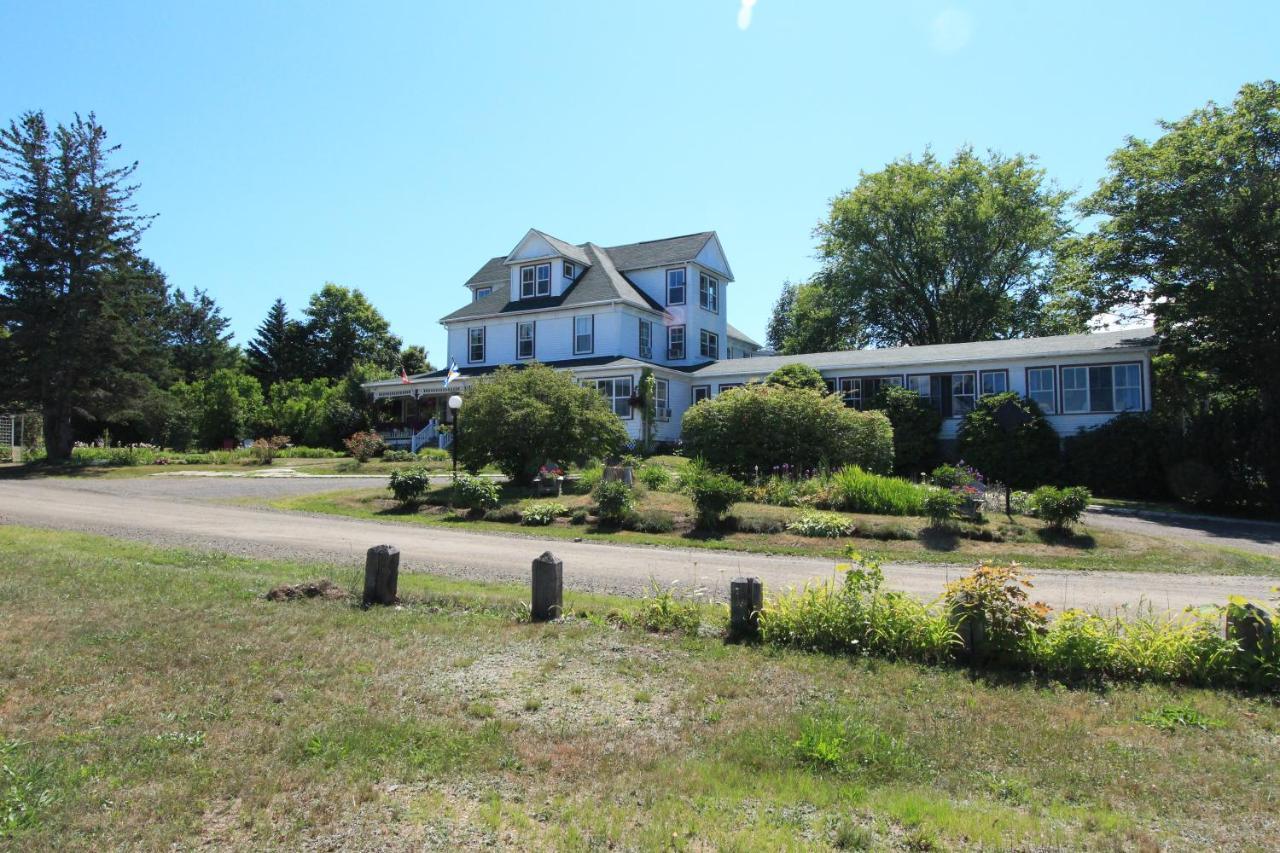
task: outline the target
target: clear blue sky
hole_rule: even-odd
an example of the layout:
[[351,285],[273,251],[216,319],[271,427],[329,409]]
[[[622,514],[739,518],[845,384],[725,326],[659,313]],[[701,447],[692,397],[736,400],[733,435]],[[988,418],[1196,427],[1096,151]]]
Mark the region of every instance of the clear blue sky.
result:
[[231,2],[75,3],[1,0],[0,118],[41,107],[54,122],[93,110],[129,159],[138,159],[141,209],[159,214],[142,247],[176,286],[207,288],[232,319],[238,342],[245,343],[277,295],[296,313],[326,279],[364,290],[407,342],[425,344],[437,366],[444,358],[444,335],[436,320],[467,298],[462,283],[485,259],[508,251],[531,225],[570,241],[610,244],[717,229],[738,278],[729,293],[731,321],[759,339],[782,281],[803,279],[814,270],[812,229],[833,196],[891,159],[931,147],[945,156],[961,145],[1035,154],[1063,187],[1088,190],[1101,177],[1107,155],[1129,134],[1152,136],[1156,118],[1177,118],[1209,100],[1228,101],[1242,83],[1280,74],[1280,2],[885,2],[757,0],[747,23],[737,0],[376,3]]

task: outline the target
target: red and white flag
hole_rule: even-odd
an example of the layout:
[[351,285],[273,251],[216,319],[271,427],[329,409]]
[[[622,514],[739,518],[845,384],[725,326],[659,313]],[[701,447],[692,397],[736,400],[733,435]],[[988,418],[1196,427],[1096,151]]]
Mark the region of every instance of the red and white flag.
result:
[[410,384],[411,381],[406,372],[403,366],[401,368],[401,384]]

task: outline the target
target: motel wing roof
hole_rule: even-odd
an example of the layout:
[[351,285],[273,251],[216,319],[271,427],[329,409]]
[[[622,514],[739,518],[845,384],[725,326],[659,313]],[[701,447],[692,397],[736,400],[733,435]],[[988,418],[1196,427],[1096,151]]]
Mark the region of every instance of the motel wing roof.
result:
[[695,378],[767,374],[784,365],[800,363],[822,370],[896,368],[909,368],[916,365],[971,362],[992,360],[1085,355],[1107,355],[1119,352],[1155,348],[1156,339],[1150,326],[1097,333],[936,345],[841,351],[779,356],[759,356],[713,362],[694,371]]

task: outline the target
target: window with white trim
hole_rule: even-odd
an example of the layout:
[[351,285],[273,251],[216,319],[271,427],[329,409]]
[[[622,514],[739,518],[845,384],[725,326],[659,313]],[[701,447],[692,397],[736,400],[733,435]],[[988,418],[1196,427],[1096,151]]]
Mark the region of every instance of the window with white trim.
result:
[[685,326],[680,325],[668,327],[667,333],[668,335],[667,358],[670,360],[680,360],[686,358],[685,335]]
[[671,411],[669,403],[669,382],[665,379],[655,379],[654,394],[655,416],[658,421],[669,421],[671,418]]
[[709,385],[692,386],[692,403],[695,404],[711,397],[711,389]]
[[704,273],[699,273],[699,304],[702,309],[718,314],[718,300],[719,284],[718,280]]
[[722,393],[730,389],[743,387],[743,383],[727,383],[718,385],[718,393]]
[[574,317],[574,354],[587,354],[594,351],[594,314]]
[[551,267],[550,263],[544,263],[520,268],[521,283],[520,298],[523,299],[550,295]]
[[647,359],[652,358],[652,331],[653,325],[651,321],[639,320],[638,343],[638,351],[639,357]]
[[1008,370],[995,370],[993,371],[984,371],[980,372],[981,396],[984,397],[1008,391]]
[[861,380],[851,377],[841,377],[838,381],[838,389],[845,406],[855,408],[861,408]]
[[525,321],[517,323],[517,331],[516,354],[517,359],[533,359],[535,352],[535,321]]
[[475,289],[473,292],[473,301],[477,301],[490,295],[492,291],[492,287],[481,287]]
[[1026,373],[1027,383],[1027,397],[1036,403],[1045,414],[1052,414],[1056,412],[1055,368],[1049,367],[1042,368],[1029,368]]
[[576,265],[572,262],[567,260],[563,262],[563,277],[565,280],[572,281],[576,275]]
[[485,361],[485,327],[468,328],[468,361],[472,363]]
[[719,340],[717,334],[706,330],[700,330],[700,356],[714,360],[719,358]]
[[976,401],[976,374],[968,373],[911,375],[907,377],[907,387],[929,400],[932,407],[944,417],[961,417],[973,409]]
[[1141,376],[1140,365],[1131,364],[1061,367],[1063,413],[1104,413],[1137,410],[1141,407]]
[[628,377],[593,380],[596,388],[609,403],[615,414],[622,418],[627,419],[631,418],[632,414],[631,398],[632,394],[632,379]]
[[686,268],[675,268],[666,270],[666,277],[667,305],[685,305],[686,297],[685,293],[686,285]]
[[955,417],[961,417],[974,409],[977,397],[976,392],[976,377],[974,373],[951,374],[951,415]]

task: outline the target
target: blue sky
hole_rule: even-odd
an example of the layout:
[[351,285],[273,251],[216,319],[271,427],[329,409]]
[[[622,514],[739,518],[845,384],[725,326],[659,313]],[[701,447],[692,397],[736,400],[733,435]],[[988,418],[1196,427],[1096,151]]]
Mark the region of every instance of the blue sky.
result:
[[1106,157],[1127,135],[1152,136],[1157,118],[1176,118],[1211,99],[1228,102],[1242,83],[1276,76],[1280,48],[1280,2],[839,2],[698,0],[612,2],[198,3],[74,3],[1,0],[0,19],[8,36],[0,58],[0,118],[41,107],[55,121],[94,110],[128,159],[139,160],[140,207],[159,214],[142,247],[176,286],[207,288],[232,319],[238,343],[245,343],[277,295],[296,313],[326,279],[364,290],[407,342],[425,344],[438,365],[444,358],[444,334],[436,319],[465,301],[464,280],[488,258],[508,251],[531,225],[570,241],[609,244],[717,229],[738,277],[728,294],[731,321],[759,340],[782,281],[803,279],[815,269],[813,231],[830,198],[891,159],[931,147],[946,156],[962,145],[1035,154],[1062,187],[1088,190],[1103,173]]

